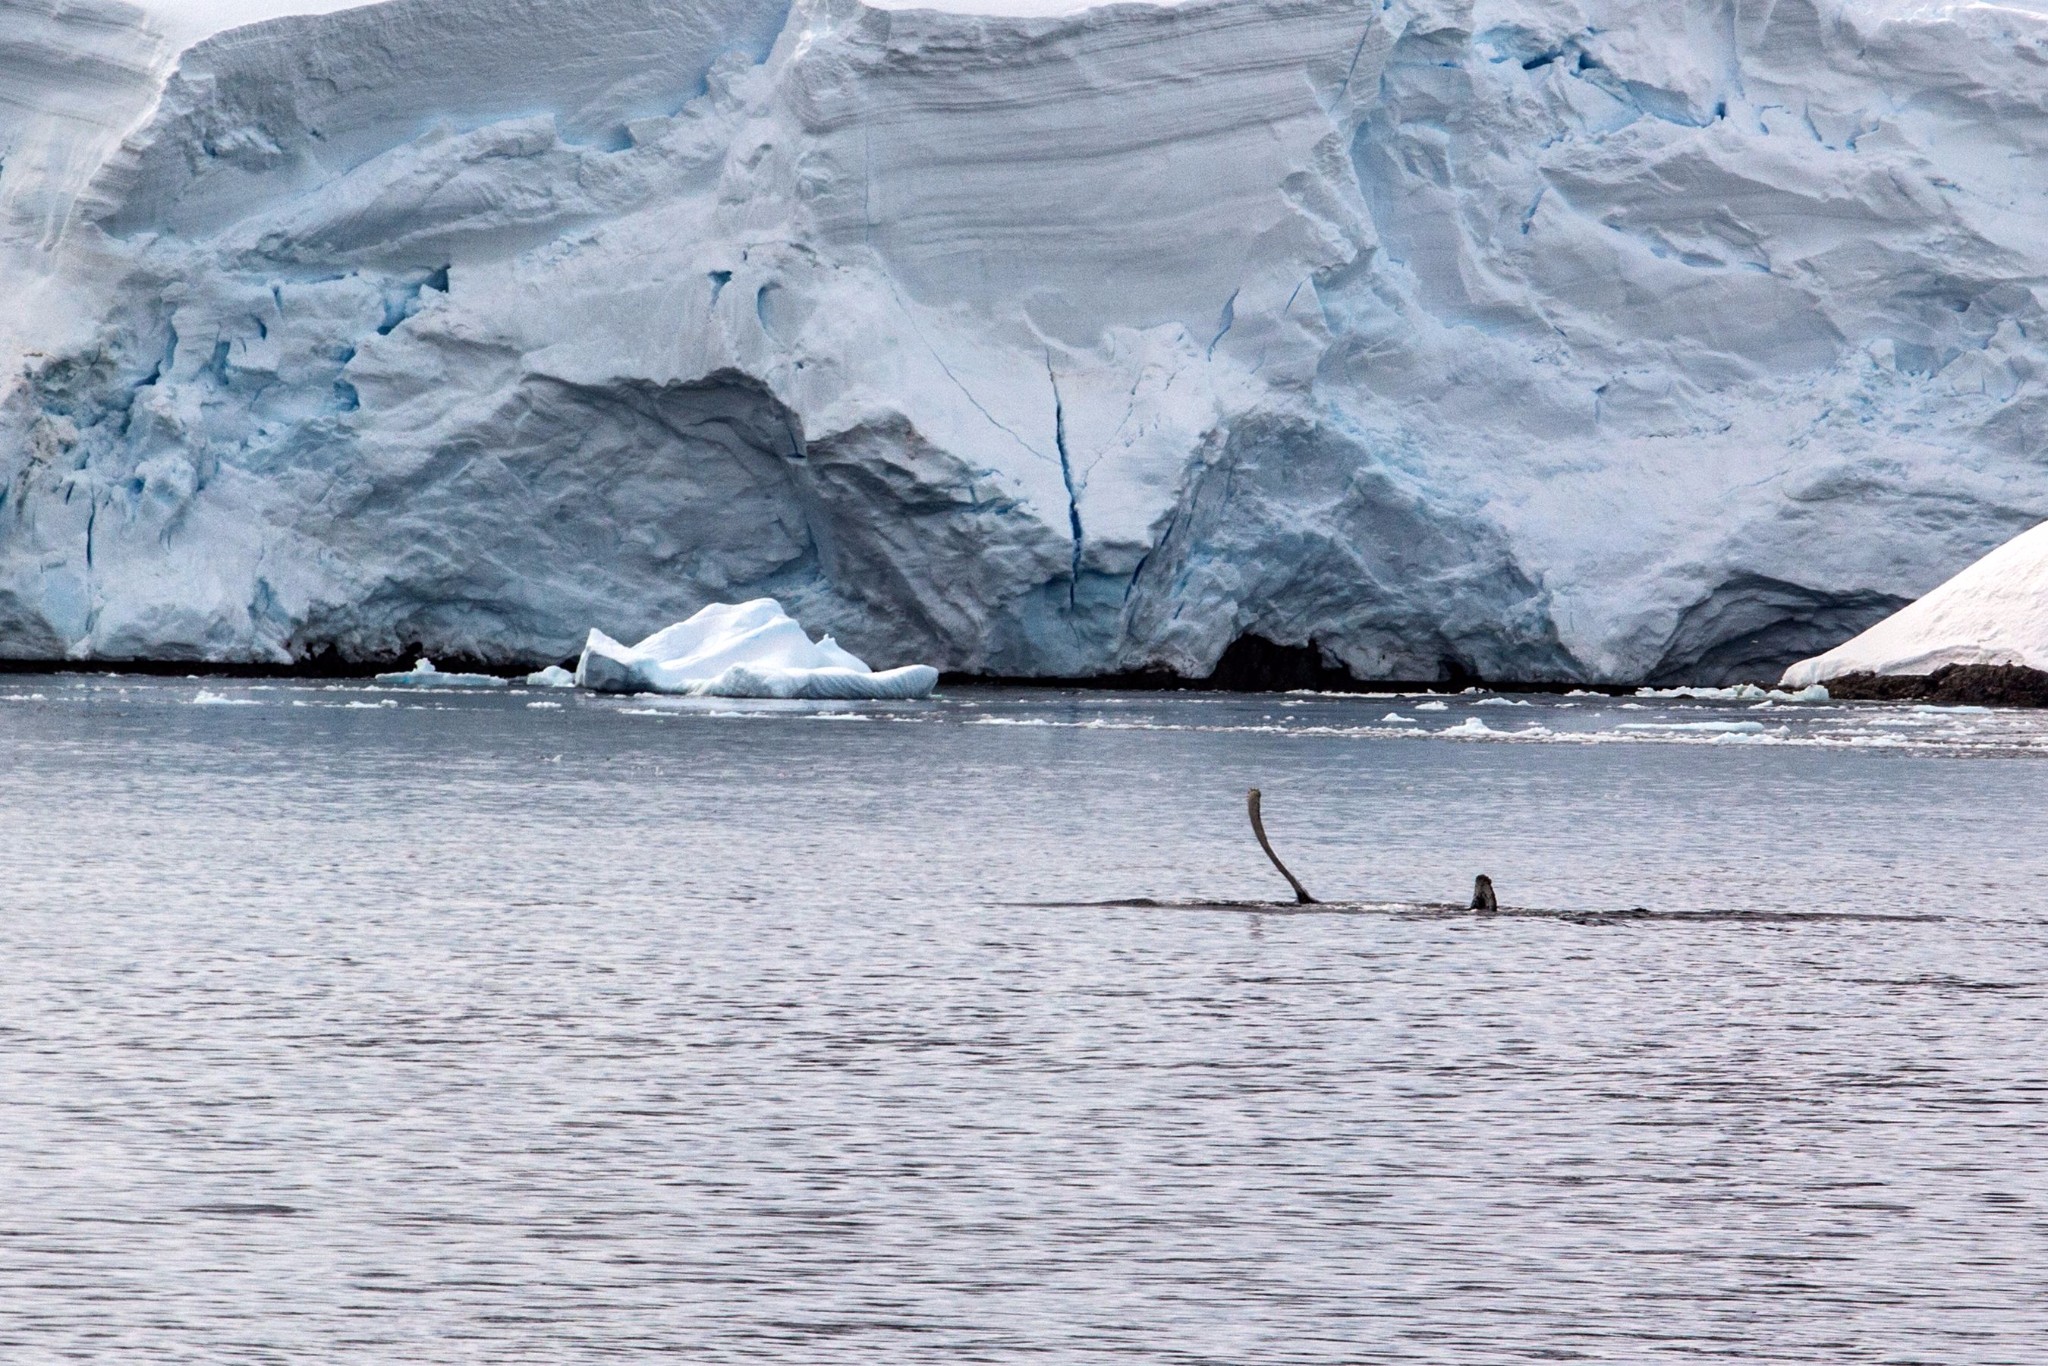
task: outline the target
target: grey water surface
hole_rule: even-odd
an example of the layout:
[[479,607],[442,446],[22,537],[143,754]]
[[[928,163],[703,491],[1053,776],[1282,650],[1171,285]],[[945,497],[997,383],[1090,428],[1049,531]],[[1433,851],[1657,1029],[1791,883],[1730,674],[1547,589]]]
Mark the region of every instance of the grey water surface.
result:
[[[864,707],[594,698],[568,693],[415,694],[336,684],[24,675],[0,679],[0,1360],[199,1362],[726,1362],[2038,1362],[2048,1358],[2048,715],[1741,698],[1253,697],[952,690],[934,703]],[[1285,893],[1244,827],[1243,792],[1257,784],[1279,849],[1319,896],[1440,903],[1487,872],[1510,907],[1892,913],[1939,919],[1619,922],[1387,912],[1293,915],[1105,901],[1243,901]]]

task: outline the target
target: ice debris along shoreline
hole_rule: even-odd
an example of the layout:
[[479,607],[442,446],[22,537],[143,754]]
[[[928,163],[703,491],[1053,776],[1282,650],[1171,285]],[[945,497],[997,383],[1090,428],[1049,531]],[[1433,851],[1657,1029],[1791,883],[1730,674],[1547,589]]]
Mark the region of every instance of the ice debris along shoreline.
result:
[[573,676],[579,686],[599,692],[652,692],[715,697],[825,700],[918,699],[930,696],[940,676],[935,668],[916,664],[877,672],[826,635],[815,642],[774,598],[762,598],[735,605],[715,604],[628,647],[593,628]]
[[1745,683],[1726,687],[1705,687],[1685,686],[1670,688],[1640,687],[1633,694],[1639,698],[1785,702],[1826,702],[1832,699],[1827,687],[1816,684],[1794,690],[1768,689],[1758,685]]
[[1886,677],[1931,675],[1953,666],[1989,666],[2048,671],[2048,522],[2010,540],[1914,602],[1836,648],[1790,666],[1783,675],[1782,687],[1799,688],[1855,675]]

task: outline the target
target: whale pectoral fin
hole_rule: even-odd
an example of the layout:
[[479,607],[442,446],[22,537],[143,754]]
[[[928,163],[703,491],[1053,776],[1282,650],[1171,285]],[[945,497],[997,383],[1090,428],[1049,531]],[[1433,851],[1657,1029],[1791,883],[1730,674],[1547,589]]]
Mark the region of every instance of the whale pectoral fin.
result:
[[1264,829],[1261,814],[1261,794],[1259,789],[1253,788],[1248,791],[1247,806],[1250,821],[1257,840],[1269,859],[1294,890],[1297,904],[1306,905],[1319,903],[1287,868],[1275,852]]

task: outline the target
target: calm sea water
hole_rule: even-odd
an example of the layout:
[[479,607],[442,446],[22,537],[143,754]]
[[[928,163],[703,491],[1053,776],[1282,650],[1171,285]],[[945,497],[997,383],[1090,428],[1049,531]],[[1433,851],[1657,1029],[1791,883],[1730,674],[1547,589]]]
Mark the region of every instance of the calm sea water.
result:
[[[10,677],[0,698],[0,1359],[180,1362],[1387,1362],[2042,1362],[2048,1342],[2048,715],[1727,699],[1183,697],[959,691],[931,704],[868,708],[632,701],[534,693],[417,696],[342,685]],[[1940,920],[1586,924],[1543,918],[1102,906],[1113,899],[1234,900],[1283,892],[1244,828],[1243,789],[1257,784],[1278,847],[1318,895],[1445,902],[1487,871],[1511,907],[1896,912]]]

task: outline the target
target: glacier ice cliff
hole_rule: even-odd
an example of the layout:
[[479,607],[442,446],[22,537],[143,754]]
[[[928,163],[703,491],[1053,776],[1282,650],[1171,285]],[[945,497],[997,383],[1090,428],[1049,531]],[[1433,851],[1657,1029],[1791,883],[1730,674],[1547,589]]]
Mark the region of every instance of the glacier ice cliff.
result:
[[1207,670],[1241,636],[1305,645],[1363,677],[1712,682],[1769,676],[1858,632],[2047,514],[2048,14],[2030,5],[1857,0],[1193,0],[1167,5],[961,0],[930,10],[855,0],[409,0],[206,32],[191,15],[97,0],[0,0],[0,655],[34,659],[389,659],[411,649],[509,664],[565,658],[592,624],[627,639],[717,601],[773,596],[859,653],[1001,675]]

